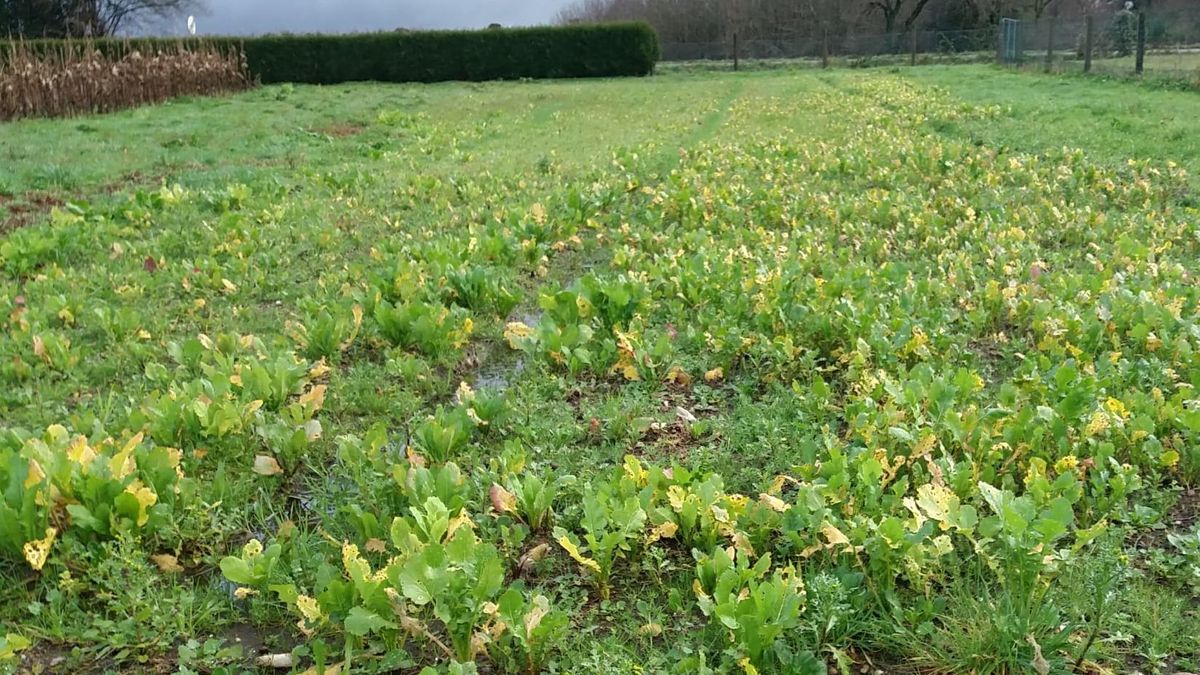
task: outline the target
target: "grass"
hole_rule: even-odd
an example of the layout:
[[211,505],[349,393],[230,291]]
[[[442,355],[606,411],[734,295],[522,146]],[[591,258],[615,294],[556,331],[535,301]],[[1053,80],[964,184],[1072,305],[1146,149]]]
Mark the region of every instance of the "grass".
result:
[[[185,100],[99,117],[0,125],[0,386],[0,504],[15,526],[0,533],[0,670],[7,647],[31,643],[6,662],[29,670],[202,672],[251,668],[258,653],[292,653],[299,668],[346,661],[366,673],[450,667],[445,652],[499,671],[602,672],[728,672],[748,663],[767,673],[878,665],[895,671],[1009,673],[1074,664],[1093,628],[1098,636],[1085,661],[1110,671],[1196,669],[1194,560],[1164,537],[1190,528],[1200,466],[1189,392],[1197,385],[1194,178],[1200,166],[1200,97],[1126,82],[1039,75],[964,65],[865,71],[678,72],[637,80],[415,85],[272,86],[226,98]],[[763,570],[705,587],[698,569],[728,548]],[[484,579],[494,563],[509,595],[455,586]],[[101,460],[87,463],[52,425],[83,436]],[[40,543],[47,525],[58,530],[37,566],[20,544]],[[520,601],[505,625],[546,626],[519,641],[495,617]],[[458,534],[428,535],[439,504]],[[548,517],[539,524],[533,497],[546,485]],[[357,559],[396,595],[374,592]],[[109,461],[131,437],[136,462]],[[604,560],[613,541],[611,578],[592,573]],[[684,518],[684,504],[701,504],[698,526]],[[487,654],[469,653],[488,634]]]

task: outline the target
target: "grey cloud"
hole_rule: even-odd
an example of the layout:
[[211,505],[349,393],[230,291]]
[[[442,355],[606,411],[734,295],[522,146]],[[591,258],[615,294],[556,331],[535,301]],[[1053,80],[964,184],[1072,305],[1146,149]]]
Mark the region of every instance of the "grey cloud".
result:
[[198,33],[210,35],[247,35],[281,32],[351,32],[395,29],[480,28],[494,22],[509,26],[548,23],[569,0],[204,0],[208,10],[197,16]]

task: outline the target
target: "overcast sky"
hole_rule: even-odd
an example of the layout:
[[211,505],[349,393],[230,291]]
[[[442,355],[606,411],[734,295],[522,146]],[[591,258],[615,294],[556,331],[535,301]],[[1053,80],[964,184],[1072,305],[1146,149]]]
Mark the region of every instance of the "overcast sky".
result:
[[207,11],[197,16],[198,34],[247,35],[276,32],[341,32],[391,30],[400,27],[416,29],[447,28],[480,28],[494,22],[506,25],[529,25],[550,22],[560,8],[568,4],[571,0],[205,0]]

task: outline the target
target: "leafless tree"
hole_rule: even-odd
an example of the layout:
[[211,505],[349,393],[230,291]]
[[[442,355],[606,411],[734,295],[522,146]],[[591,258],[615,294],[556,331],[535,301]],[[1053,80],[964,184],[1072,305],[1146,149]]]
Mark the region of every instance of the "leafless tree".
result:
[[872,11],[878,11],[884,18],[885,32],[890,33],[895,31],[897,23],[907,8],[907,13],[902,24],[903,31],[910,31],[930,0],[869,0],[868,9]]
[[154,22],[175,18],[203,9],[203,0],[75,0],[80,9],[78,15],[90,23],[95,34],[100,35],[113,35]]

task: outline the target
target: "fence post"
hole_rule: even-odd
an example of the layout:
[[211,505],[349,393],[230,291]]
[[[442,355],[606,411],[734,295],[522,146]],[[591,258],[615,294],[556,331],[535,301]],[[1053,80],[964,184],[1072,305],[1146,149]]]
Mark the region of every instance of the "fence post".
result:
[[735,31],[733,34],[733,50],[734,70],[735,72],[739,70],[739,48],[738,33]]
[[1093,45],[1094,37],[1094,19],[1093,15],[1089,13],[1085,18],[1085,36],[1084,59],[1084,73],[1090,73],[1092,66]]
[[821,67],[826,70],[829,66],[829,58],[830,54],[829,45],[829,33],[827,28],[823,32],[821,59]]
[[1143,75],[1144,71],[1144,62],[1146,47],[1146,20],[1144,12],[1138,11],[1137,36],[1137,47],[1135,73],[1139,76]]
[[1045,65],[1044,69],[1046,73],[1051,73],[1053,66],[1054,44],[1056,21],[1056,13],[1050,14],[1050,21],[1048,29],[1047,48],[1045,59]]

